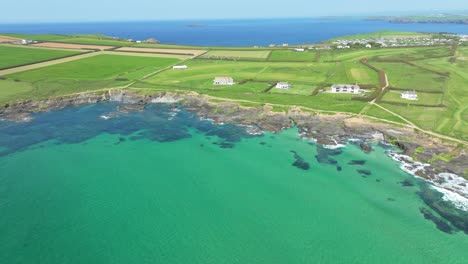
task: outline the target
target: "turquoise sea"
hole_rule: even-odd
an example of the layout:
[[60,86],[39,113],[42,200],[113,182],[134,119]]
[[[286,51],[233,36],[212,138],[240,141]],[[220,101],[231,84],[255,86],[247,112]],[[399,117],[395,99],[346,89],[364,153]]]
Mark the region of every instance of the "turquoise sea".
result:
[[424,201],[430,189],[428,184],[404,172],[386,153],[390,147],[375,145],[373,153],[365,153],[352,143],[342,149],[330,150],[298,137],[296,129],[289,129],[279,134],[249,135],[244,127],[227,124],[215,125],[175,106],[160,104],[150,105],[144,112],[120,113],[108,120],[99,117],[116,111],[117,103],[103,103],[80,107],[75,107],[39,114],[29,123],[0,122],[0,263],[114,263],[184,263],[290,263],[468,263],[468,235],[432,210]]

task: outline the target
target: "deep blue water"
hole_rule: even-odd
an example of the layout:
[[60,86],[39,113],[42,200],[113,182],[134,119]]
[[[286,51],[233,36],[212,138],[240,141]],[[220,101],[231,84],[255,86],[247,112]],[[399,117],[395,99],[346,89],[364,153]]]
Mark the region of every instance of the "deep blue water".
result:
[[[88,23],[53,23],[31,24],[0,24],[0,32],[7,33],[34,33],[79,34],[99,33],[112,36],[142,40],[150,38],[155,38],[165,43],[185,44],[189,45],[230,46],[247,46],[277,44],[287,43],[292,44],[315,43],[339,36],[362,33],[367,33],[382,30],[428,32],[447,32],[463,34],[468,34],[468,25],[444,24],[395,24],[382,21],[367,21],[360,19],[341,19],[331,20],[307,18],[301,19],[272,19],[250,20],[217,20],[195,21],[160,21],[138,22],[110,22]],[[204,26],[196,27],[188,27],[193,24],[199,24]]]

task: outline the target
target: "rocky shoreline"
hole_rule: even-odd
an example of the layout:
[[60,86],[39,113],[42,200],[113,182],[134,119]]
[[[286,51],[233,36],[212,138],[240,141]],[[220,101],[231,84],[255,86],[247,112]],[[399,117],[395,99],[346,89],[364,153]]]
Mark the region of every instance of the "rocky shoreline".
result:
[[[398,147],[402,152],[391,156],[402,163],[402,168],[416,176],[432,182],[436,186],[452,192],[468,200],[468,181],[461,177],[468,169],[468,157],[465,147],[458,146],[414,132],[412,129],[374,122],[370,119],[344,114],[331,115],[308,112],[298,108],[293,108],[286,112],[274,112],[272,107],[268,105],[256,108],[252,107],[243,107],[231,102],[212,102],[212,98],[192,93],[177,94],[164,92],[149,95],[129,91],[111,90],[106,92],[82,94],[36,101],[30,100],[0,107],[0,119],[21,122],[26,122],[32,119],[34,113],[60,109],[67,107],[110,101],[124,102],[125,104],[119,107],[120,112],[142,111],[148,103],[179,103],[187,110],[195,113],[201,118],[210,119],[217,123],[231,123],[249,126],[252,133],[267,131],[277,133],[286,128],[297,126],[301,137],[315,140],[319,144],[332,148],[345,145],[350,141],[358,143],[362,150],[367,152],[372,151],[371,144],[376,143],[390,144]],[[448,160],[434,158],[448,153],[452,158]]]

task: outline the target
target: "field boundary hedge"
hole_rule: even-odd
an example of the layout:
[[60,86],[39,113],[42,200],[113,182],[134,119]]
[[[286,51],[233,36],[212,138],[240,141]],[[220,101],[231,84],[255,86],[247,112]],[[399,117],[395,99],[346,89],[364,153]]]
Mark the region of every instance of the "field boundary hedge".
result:
[[408,103],[398,102],[382,100],[380,103],[384,103],[389,104],[401,106],[414,106],[423,107],[440,108],[444,108],[447,106],[443,104],[432,105],[424,104],[412,103]]

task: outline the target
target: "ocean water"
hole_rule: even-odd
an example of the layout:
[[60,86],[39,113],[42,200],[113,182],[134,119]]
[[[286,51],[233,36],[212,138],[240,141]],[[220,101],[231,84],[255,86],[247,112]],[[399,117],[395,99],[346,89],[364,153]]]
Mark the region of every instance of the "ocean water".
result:
[[[224,46],[248,46],[290,43],[295,44],[314,43],[345,35],[367,33],[384,30],[427,32],[444,32],[468,34],[468,25],[446,24],[396,24],[383,21],[368,21],[361,19],[329,19],[303,18],[301,19],[275,19],[229,20],[181,21],[159,21],[125,22],[75,23],[13,24],[0,24],[0,32],[21,33],[90,34],[98,33],[117,37],[143,40],[154,37],[164,43],[184,44],[189,45]],[[188,25],[202,25],[192,28]]]
[[[295,129],[289,129],[279,134],[249,135],[245,127],[227,124],[216,125],[176,106],[157,104],[149,106],[143,112],[115,114],[118,103],[103,103],[81,107],[74,107],[36,115],[34,121],[27,123],[0,122],[0,263],[172,263],[423,263],[465,263],[468,258],[468,235],[453,227],[446,229],[440,222],[449,223],[424,203],[422,195],[430,189],[428,184],[405,173],[386,153],[389,147],[375,146],[375,151],[365,154],[353,143],[342,149],[330,150],[299,138]],[[431,217],[439,220],[439,227],[432,221]],[[106,120],[101,115],[114,117]],[[423,207],[427,217],[420,212]]]

